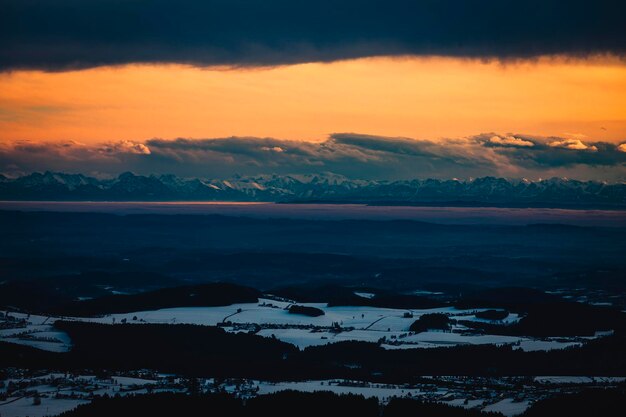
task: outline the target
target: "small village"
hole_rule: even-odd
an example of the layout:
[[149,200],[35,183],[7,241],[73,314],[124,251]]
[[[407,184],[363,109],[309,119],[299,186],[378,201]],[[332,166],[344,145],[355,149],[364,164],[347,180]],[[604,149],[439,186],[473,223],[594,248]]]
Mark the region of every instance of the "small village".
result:
[[87,403],[98,397],[137,395],[165,392],[192,394],[229,393],[244,399],[285,390],[296,390],[305,392],[330,391],[339,394],[349,393],[377,398],[384,404],[394,397],[416,398],[425,401],[433,401],[466,408],[499,412],[508,417],[520,414],[534,402],[558,394],[578,392],[586,388],[624,385],[626,378],[594,377],[468,377],[453,376],[423,377],[416,383],[399,385],[373,382],[338,380],[283,382],[274,382],[240,379],[189,378],[159,373],[148,370],[109,373],[103,370],[97,374],[40,371],[34,372],[25,369],[9,368],[0,372],[0,417],[35,417],[53,416]]

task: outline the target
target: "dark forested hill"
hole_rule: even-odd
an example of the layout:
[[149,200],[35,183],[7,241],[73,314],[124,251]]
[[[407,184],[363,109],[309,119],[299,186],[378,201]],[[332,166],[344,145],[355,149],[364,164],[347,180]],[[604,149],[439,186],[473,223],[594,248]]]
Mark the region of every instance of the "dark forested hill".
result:
[[214,283],[201,285],[174,287],[126,295],[111,295],[83,301],[75,301],[55,307],[52,312],[60,315],[71,316],[88,316],[168,308],[181,307],[200,307],[223,306],[239,303],[253,303],[258,301],[259,291],[255,289],[227,283]]

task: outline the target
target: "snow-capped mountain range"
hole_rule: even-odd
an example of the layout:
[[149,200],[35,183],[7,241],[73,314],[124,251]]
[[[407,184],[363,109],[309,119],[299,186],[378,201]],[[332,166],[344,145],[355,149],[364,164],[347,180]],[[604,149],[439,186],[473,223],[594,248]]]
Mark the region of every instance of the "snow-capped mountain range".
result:
[[487,177],[465,180],[420,179],[392,181],[356,180],[330,173],[311,175],[271,175],[223,179],[181,178],[173,175],[143,176],[128,172],[111,179],[99,179],[79,174],[46,172],[35,173],[17,178],[8,178],[0,175],[0,200],[157,201],[244,201],[402,204],[494,205],[501,206],[599,207],[626,208],[626,184],[556,178],[535,181]]

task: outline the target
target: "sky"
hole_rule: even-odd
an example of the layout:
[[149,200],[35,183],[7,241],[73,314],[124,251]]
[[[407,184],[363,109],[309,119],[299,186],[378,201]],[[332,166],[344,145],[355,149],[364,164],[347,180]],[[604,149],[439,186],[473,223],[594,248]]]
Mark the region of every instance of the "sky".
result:
[[622,21],[626,8],[621,2],[605,0],[590,1],[394,0],[293,1],[279,0],[90,0],[0,0],[0,173],[14,176],[36,171],[59,170],[105,176],[131,171],[144,174],[167,173],[188,176],[220,176],[295,173],[333,172],[360,178],[461,177],[490,175],[533,178],[557,176],[614,181],[626,181],[626,29]]

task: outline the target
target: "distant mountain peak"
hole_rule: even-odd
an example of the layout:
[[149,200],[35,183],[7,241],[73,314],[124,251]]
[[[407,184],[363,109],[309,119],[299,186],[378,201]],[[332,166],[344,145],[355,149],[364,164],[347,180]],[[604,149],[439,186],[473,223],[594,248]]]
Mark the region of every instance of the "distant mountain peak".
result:
[[565,178],[552,178],[534,181],[525,178],[511,179],[489,176],[464,180],[454,179],[366,180],[352,179],[330,172],[306,175],[276,175],[236,176],[229,178],[184,178],[169,174],[145,176],[126,171],[113,179],[98,179],[82,175],[47,171],[14,178],[0,177],[0,200],[35,200],[178,201],[242,201],[356,203],[388,205],[447,205],[470,206],[477,205],[518,207],[522,206],[626,209],[626,184],[620,183],[611,184],[597,181],[582,181]]

